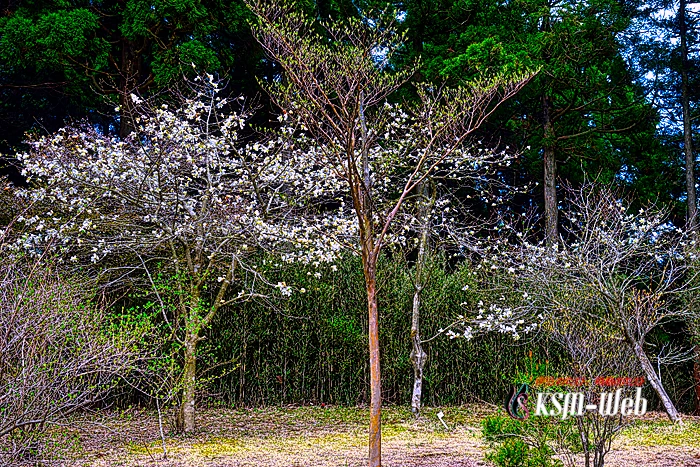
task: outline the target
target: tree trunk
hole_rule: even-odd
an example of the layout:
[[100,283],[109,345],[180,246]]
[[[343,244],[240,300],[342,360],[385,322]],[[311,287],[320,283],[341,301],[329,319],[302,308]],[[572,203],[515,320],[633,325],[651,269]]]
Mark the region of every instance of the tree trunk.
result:
[[420,413],[422,394],[423,371],[427,356],[422,347],[420,329],[420,317],[421,295],[426,282],[425,273],[427,259],[429,255],[429,238],[430,216],[435,197],[429,195],[427,182],[423,182],[420,189],[422,199],[418,214],[421,225],[421,234],[415,272],[411,333],[412,349],[410,357],[414,372],[414,380],[411,404],[413,414],[418,417]]
[[686,173],[687,209],[687,220],[689,228],[693,230],[697,229],[697,207],[694,171],[695,160],[693,152],[693,148],[691,118],[689,98],[688,67],[687,27],[686,14],[686,0],[680,0],[679,11],[679,27],[681,47],[681,94],[684,140],[684,146]]
[[190,433],[195,430],[195,406],[196,384],[196,351],[197,337],[189,332],[185,339],[184,356],[184,365],[182,379],[182,396],[177,418],[177,428],[179,432]]
[[543,98],[544,149],[543,159],[544,171],[544,197],[545,219],[545,232],[548,245],[555,245],[558,241],[558,213],[556,185],[556,163],[554,143],[554,133],[551,118],[551,103],[546,94]]
[[372,259],[364,266],[366,283],[368,304],[369,320],[368,332],[369,338],[370,368],[370,404],[369,467],[381,467],[381,385],[379,339],[378,306],[376,292],[376,261]]
[[584,467],[590,467],[590,442],[591,442],[587,428],[583,421],[582,417],[576,417],[575,420],[577,431],[578,436],[581,443],[582,450],[583,454],[584,463]]
[[129,95],[120,92],[119,99],[120,102],[119,107],[119,117],[120,127],[119,134],[120,138],[126,138],[133,131],[133,126],[131,125],[132,103]]
[[411,333],[412,347],[412,351],[410,357],[414,372],[414,380],[411,404],[413,414],[417,417],[420,415],[422,392],[423,371],[427,356],[422,347],[419,326],[420,306],[422,285],[416,284],[413,302],[413,309]]
[[668,416],[673,422],[682,423],[679,413],[665,390],[659,377],[656,373],[643,348],[641,342],[633,342],[633,350],[644,372],[647,379],[663,404]]
[[[694,172],[695,168],[695,160],[693,148],[690,103],[689,93],[688,60],[686,0],[680,0],[679,9],[679,31],[681,47],[681,95],[684,141],[685,164],[686,170],[687,214],[688,229],[696,230],[698,226],[696,193]],[[694,414],[700,415],[700,345],[696,344],[694,350],[693,374],[695,402]]]
[[694,347],[694,358],[693,377],[694,385],[695,405],[694,414],[700,417],[700,344],[696,344]]
[[140,72],[140,58],[135,45],[132,41],[125,39],[122,42],[122,50],[120,68],[120,81],[119,86],[120,110],[119,114],[120,118],[120,137],[124,138],[130,134],[133,129],[133,105],[130,95],[137,89],[137,82]]
[[[363,269],[366,285],[368,308],[368,330],[370,369],[370,415],[369,438],[369,467],[381,467],[381,382],[379,340],[379,326],[378,307],[376,291],[376,271],[379,254],[380,245],[375,246],[375,240],[373,226],[374,217],[372,202],[372,184],[369,160],[369,147],[367,143],[369,135],[366,125],[364,103],[364,93],[360,90],[359,111],[362,138],[361,153],[361,174],[351,182],[351,190],[353,194],[353,201],[359,224]],[[351,145],[348,149],[348,159],[352,160],[355,150]]]
[[604,452],[598,451],[596,451],[594,455],[594,463],[593,467],[604,467]]

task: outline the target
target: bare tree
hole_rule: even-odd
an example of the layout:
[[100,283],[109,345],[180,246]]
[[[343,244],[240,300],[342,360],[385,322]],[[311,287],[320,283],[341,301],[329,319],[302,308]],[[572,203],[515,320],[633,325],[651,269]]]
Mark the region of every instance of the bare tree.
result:
[[[639,367],[629,346],[619,339],[611,338],[615,333],[606,322],[592,317],[597,315],[595,311],[588,313],[581,313],[579,307],[587,307],[591,305],[586,295],[589,291],[581,290],[579,295],[569,295],[570,306],[560,315],[550,317],[543,326],[547,336],[553,341],[561,345],[570,358],[573,373],[569,376],[587,382],[582,386],[570,389],[583,394],[586,404],[598,404],[601,392],[611,393],[619,389],[629,392],[635,389],[622,385],[599,386],[597,377],[608,375],[633,380],[638,376]],[[603,467],[605,463],[605,456],[610,451],[613,440],[630,421],[620,413],[613,415],[604,415],[596,411],[586,411],[581,415],[575,417],[575,424],[585,467]],[[561,435],[558,440],[558,451],[568,466],[573,467],[581,464],[578,460],[578,449],[571,447],[571,440]]]
[[[531,311],[531,319],[546,323],[568,318],[587,319],[605,326],[605,332],[611,345],[618,341],[625,344],[626,351],[631,353],[661,401],[670,419],[676,422],[681,421],[680,415],[664,388],[645,347],[647,335],[658,326],[671,320],[690,320],[698,313],[683,303],[682,295],[697,289],[693,285],[694,272],[689,268],[695,253],[688,252],[691,241],[681,229],[675,228],[669,223],[665,211],[652,208],[634,213],[629,212],[624,198],[612,189],[587,184],[578,189],[568,189],[568,208],[565,214],[567,241],[563,246],[525,243],[508,255],[496,254],[492,256],[492,263],[516,272],[516,293],[525,299],[520,306]],[[623,358],[623,354],[614,354],[610,358]]]
[[[351,19],[342,24],[312,22],[290,4],[278,2],[250,2],[250,7],[259,17],[253,32],[266,53],[280,65],[285,76],[267,88],[272,99],[287,114],[297,119],[323,149],[327,166],[335,168],[346,185],[345,195],[350,197],[356,217],[368,302],[370,374],[371,384],[369,466],[381,465],[381,385],[379,351],[379,315],[376,284],[377,262],[392,225],[405,200],[441,162],[459,153],[468,137],[492,112],[498,105],[520,89],[527,77],[496,78],[487,82],[479,82],[468,88],[418,87],[420,104],[411,107],[388,104],[387,97],[413,75],[413,69],[390,69],[386,66],[403,39],[392,26],[394,18],[370,20]],[[387,187],[381,170],[402,167],[401,177],[393,177]]]

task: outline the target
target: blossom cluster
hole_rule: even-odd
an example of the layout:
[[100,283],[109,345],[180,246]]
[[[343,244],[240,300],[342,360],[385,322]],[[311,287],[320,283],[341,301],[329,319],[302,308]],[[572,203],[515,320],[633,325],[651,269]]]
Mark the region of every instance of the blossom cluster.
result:
[[466,283],[464,291],[479,287],[497,300],[486,307],[480,300],[476,307],[470,307],[468,318],[460,317],[461,332],[450,331],[450,337],[471,337],[479,330],[495,330],[510,334],[517,338],[536,329],[548,320],[559,320],[566,316],[584,316],[634,335],[646,332],[656,324],[684,313],[681,308],[669,307],[665,297],[684,292],[692,278],[688,265],[698,260],[697,245],[694,235],[669,223],[667,213],[653,208],[631,211],[624,199],[611,190],[587,186],[579,190],[569,190],[568,210],[562,211],[565,238],[554,241],[529,237],[527,230],[510,225],[502,230],[508,234],[486,239],[479,244],[480,259],[472,273],[482,281],[475,286]]
[[284,260],[318,264],[332,262],[355,235],[355,226],[343,200],[338,198],[342,181],[333,167],[320,161],[318,151],[308,140],[290,138],[291,129],[285,128],[274,134],[257,135],[251,139],[242,136],[251,115],[245,112],[223,111],[230,103],[217,96],[218,89],[213,81],[205,90],[176,109],[165,105],[154,107],[132,95],[133,105],[137,108],[132,135],[123,139],[103,134],[90,125],[66,127],[53,134],[30,140],[30,151],[17,155],[31,188],[17,190],[18,195],[39,207],[36,214],[18,220],[24,224],[26,233],[18,246],[37,253],[52,245],[61,248],[67,260],[77,264],[95,264],[114,256],[163,257],[193,264],[193,269],[216,263],[216,258],[245,257],[253,251],[264,250],[280,254]]

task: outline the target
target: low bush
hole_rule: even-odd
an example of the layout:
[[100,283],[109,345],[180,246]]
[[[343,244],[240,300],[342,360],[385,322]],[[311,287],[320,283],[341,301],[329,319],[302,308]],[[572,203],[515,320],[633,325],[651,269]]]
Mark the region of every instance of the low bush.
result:
[[108,393],[130,370],[139,357],[137,343],[141,329],[113,318],[106,312],[107,308],[91,301],[94,291],[88,279],[68,278],[60,274],[51,262],[15,257],[10,261],[6,258],[0,262],[0,457],[9,462],[17,462],[42,456],[42,435],[51,425],[66,421],[69,416],[80,409],[100,403]]

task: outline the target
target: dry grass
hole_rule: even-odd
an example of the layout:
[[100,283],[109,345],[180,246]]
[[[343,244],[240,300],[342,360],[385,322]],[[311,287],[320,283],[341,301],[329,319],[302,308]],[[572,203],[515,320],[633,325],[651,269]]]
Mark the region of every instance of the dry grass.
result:
[[[74,440],[63,447],[73,460],[51,463],[66,466],[185,467],[262,466],[280,467],[311,466],[365,466],[368,409],[335,407],[288,407],[280,408],[236,410],[228,409],[210,409],[199,414],[199,432],[186,437],[166,433],[167,460],[163,456],[162,446],[158,433],[157,417],[152,412],[136,411],[102,413],[89,418],[90,429],[80,431],[67,429],[63,431],[65,438]],[[388,408],[383,412],[383,464],[387,466],[466,467],[487,465],[483,459],[486,446],[481,442],[479,422],[491,410],[482,406],[442,408],[448,428],[443,427],[436,415],[439,409],[426,409],[421,419],[415,420],[406,408]],[[679,467],[700,466],[700,419],[689,419],[684,426],[673,426],[659,416],[649,416],[627,430],[617,441],[606,465],[610,466]]]
[[[83,452],[73,465],[92,466],[166,466],[170,467],[199,466],[352,466],[365,465],[368,409],[333,407],[291,407],[281,408],[238,410],[223,409],[206,411],[198,417],[199,429],[197,433],[189,437],[168,436],[166,443],[169,459],[163,459],[162,444],[158,437],[156,421],[151,414],[137,413],[122,416],[120,422],[110,421],[101,428],[82,438]],[[415,421],[408,410],[401,408],[389,408],[384,411],[383,438],[384,463],[388,466],[483,466],[483,448],[479,434],[478,424],[485,411],[482,407],[442,408],[449,430],[445,429],[436,417],[437,409],[427,409],[421,419]]]

